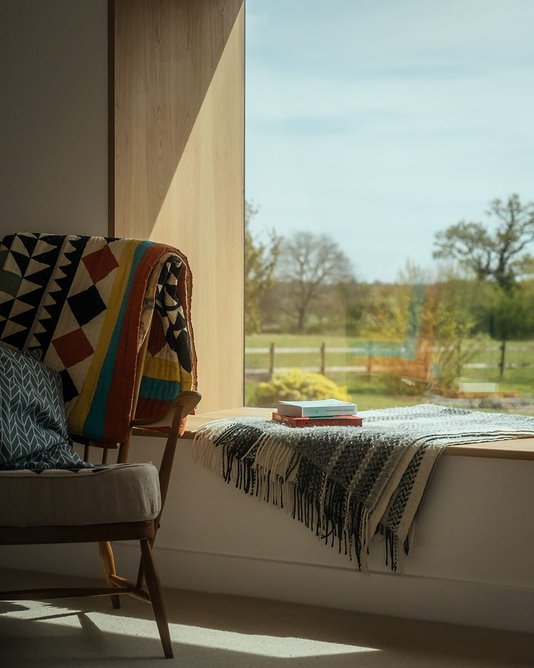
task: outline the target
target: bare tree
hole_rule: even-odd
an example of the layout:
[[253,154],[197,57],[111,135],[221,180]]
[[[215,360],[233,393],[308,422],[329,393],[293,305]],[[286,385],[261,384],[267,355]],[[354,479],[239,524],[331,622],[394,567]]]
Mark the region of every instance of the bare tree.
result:
[[298,332],[304,331],[310,307],[312,303],[318,296],[323,286],[353,280],[353,274],[350,261],[336,242],[328,234],[316,235],[310,232],[296,232],[288,239],[284,238],[281,248],[279,267],[279,278],[288,283],[287,289],[289,298],[295,313]]
[[441,259],[454,259],[467,269],[472,270],[479,280],[493,278],[506,294],[510,294],[515,286],[518,277],[530,270],[533,264],[533,258],[526,250],[528,245],[534,241],[534,201],[523,205],[517,194],[513,194],[504,201],[496,199],[491,202],[488,215],[497,219],[497,227],[493,232],[482,223],[461,221],[436,234],[434,258]]

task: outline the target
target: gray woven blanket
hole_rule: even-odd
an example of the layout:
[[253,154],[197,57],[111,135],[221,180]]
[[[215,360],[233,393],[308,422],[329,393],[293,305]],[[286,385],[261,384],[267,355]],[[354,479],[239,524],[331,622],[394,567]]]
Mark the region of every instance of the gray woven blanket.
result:
[[308,527],[327,543],[335,544],[351,558],[355,556],[359,569],[366,570],[369,544],[375,533],[385,536],[386,562],[396,572],[402,552],[409,555],[414,518],[437,460],[448,445],[534,436],[534,418],[518,415],[488,413],[423,404],[412,407],[362,411],[363,427],[330,427],[291,428],[260,418],[223,419],[206,424],[196,432],[195,451],[198,461],[243,491],[282,508]]

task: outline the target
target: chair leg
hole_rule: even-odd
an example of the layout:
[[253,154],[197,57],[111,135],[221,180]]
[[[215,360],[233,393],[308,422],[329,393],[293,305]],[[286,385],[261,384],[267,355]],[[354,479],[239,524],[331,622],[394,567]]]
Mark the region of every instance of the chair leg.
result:
[[144,571],[147,585],[159,633],[164,652],[166,658],[173,658],[173,653],[169,629],[162,596],[160,580],[155,565],[149,539],[141,539],[140,541]]
[[[114,556],[111,544],[110,542],[99,542],[99,552],[107,582],[110,587],[114,585],[114,583],[110,576],[112,575],[116,575],[116,568]],[[118,609],[121,607],[119,595],[111,595],[111,601],[114,609]]]
[[128,460],[129,448],[130,442],[130,438],[127,438],[126,441],[119,444],[119,450],[117,458],[117,463],[126,463]]

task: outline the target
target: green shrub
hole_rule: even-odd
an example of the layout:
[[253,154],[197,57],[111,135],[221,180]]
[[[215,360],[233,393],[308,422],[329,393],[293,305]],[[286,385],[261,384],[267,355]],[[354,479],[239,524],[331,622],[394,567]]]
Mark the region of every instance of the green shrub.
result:
[[338,386],[335,382],[318,373],[306,372],[299,369],[292,369],[291,371],[274,373],[270,382],[259,382],[256,392],[256,403],[260,406],[274,406],[277,400],[301,401],[307,400],[332,398],[345,401],[350,401],[350,397],[347,392],[347,387]]

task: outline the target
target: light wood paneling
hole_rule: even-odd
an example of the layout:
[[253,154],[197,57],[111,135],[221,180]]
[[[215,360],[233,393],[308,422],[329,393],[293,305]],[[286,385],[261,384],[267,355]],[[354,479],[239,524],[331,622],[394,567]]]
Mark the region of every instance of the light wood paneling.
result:
[[244,33],[243,0],[115,0],[114,168],[115,190],[114,218],[110,230],[112,234],[157,240],[175,245],[188,256],[194,276],[193,317],[199,365],[199,389],[203,394],[201,410],[213,410],[241,404],[243,383],[243,84]]

